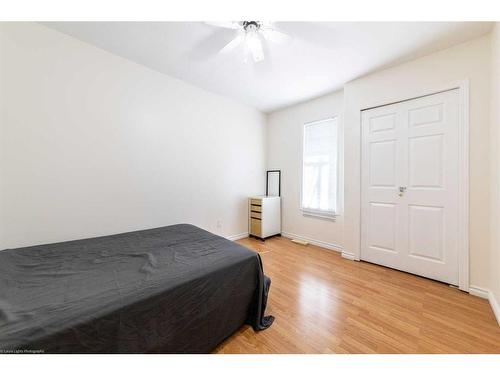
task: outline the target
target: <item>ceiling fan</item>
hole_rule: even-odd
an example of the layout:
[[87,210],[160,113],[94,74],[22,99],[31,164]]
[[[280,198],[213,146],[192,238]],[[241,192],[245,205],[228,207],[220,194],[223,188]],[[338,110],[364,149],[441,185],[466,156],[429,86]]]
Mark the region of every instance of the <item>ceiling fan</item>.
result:
[[237,22],[205,22],[208,24],[214,26],[238,31],[236,37],[224,46],[218,53],[227,53],[233,50],[237,47],[241,45],[245,47],[247,54],[250,54],[256,63],[264,60],[265,56],[264,53],[263,42],[270,42],[280,44],[284,43],[290,40],[290,36],[280,31],[276,30],[270,22],[256,21],[241,21]]

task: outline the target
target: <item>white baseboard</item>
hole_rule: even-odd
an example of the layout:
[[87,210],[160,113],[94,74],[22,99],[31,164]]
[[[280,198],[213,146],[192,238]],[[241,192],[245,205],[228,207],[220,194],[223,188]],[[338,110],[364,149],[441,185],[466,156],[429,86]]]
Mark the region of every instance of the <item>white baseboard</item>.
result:
[[236,235],[226,236],[225,238],[229,240],[234,241],[245,238],[249,236],[249,233],[247,232],[243,233],[237,234]]
[[329,250],[333,250],[338,252],[342,252],[342,247],[338,245],[335,244],[322,241],[313,239],[308,237],[295,234],[287,232],[281,232],[282,236],[288,238],[292,239],[296,239],[308,242],[313,245],[321,247]]
[[491,291],[487,289],[471,285],[469,288],[469,294],[488,300],[493,311],[495,317],[500,327],[500,305]]
[[341,254],[343,258],[354,261],[355,259],[356,261],[355,255],[352,253],[347,252],[343,251],[342,250],[342,254]]
[[489,299],[489,290],[479,287],[471,285],[470,284],[469,290],[469,294],[485,299]]
[[489,301],[492,308],[494,314],[499,325],[500,327],[500,305],[498,301],[496,299],[494,295],[490,290],[489,293]]

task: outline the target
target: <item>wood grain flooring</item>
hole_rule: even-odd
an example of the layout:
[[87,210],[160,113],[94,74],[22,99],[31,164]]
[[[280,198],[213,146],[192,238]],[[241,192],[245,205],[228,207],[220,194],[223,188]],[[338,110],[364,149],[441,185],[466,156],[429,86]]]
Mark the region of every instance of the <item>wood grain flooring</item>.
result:
[[350,261],[342,258],[339,253],[314,246],[303,246],[292,243],[289,239],[277,237],[264,242],[247,238],[237,242],[260,253],[264,264],[265,273],[271,277],[272,281],[267,313],[276,316],[274,324],[266,331],[254,332],[250,326],[245,326],[218,347],[215,353],[500,353],[500,330],[488,302],[438,282],[368,263]]

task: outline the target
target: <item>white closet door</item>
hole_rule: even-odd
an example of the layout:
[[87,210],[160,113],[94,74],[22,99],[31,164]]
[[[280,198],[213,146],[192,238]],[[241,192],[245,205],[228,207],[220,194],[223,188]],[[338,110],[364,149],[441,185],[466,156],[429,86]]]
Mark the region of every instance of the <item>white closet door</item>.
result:
[[362,208],[361,259],[456,285],[458,281],[458,112],[458,89],[364,111],[362,115]]

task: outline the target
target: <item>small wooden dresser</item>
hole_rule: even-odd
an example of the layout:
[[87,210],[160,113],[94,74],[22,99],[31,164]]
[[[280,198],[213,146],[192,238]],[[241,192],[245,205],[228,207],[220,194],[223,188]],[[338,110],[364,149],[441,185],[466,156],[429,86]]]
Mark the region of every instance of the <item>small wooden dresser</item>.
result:
[[281,198],[277,196],[258,196],[249,198],[249,235],[262,239],[272,236],[281,234]]

